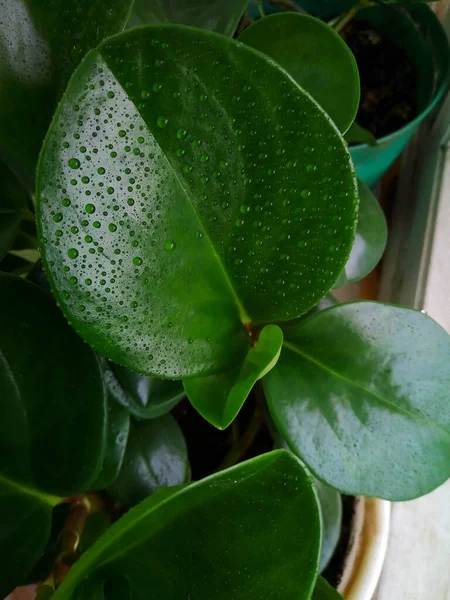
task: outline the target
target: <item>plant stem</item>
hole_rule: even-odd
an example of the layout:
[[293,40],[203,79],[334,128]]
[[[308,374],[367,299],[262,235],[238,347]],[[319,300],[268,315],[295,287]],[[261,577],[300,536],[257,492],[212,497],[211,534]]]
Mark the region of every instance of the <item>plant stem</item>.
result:
[[256,405],[250,422],[242,437],[233,444],[225,457],[216,470],[218,472],[237,464],[245,455],[251,446],[260,430],[265,420],[264,401],[264,395],[261,382],[258,381],[254,389],[256,397]]
[[359,11],[363,9],[374,5],[374,1],[373,3],[372,0],[359,0],[356,4],[343,15],[333,26],[336,32],[340,32],[356,15]]
[[[60,585],[74,562],[78,559],[77,551],[86,522],[89,515],[99,511],[104,507],[103,501],[97,494],[90,494],[86,495],[80,496],[68,500],[72,507],[59,537],[59,551],[57,555],[51,576],[51,581],[55,589]],[[49,585],[48,579],[44,584]]]
[[262,18],[263,16],[264,18],[265,14],[262,4],[262,1],[260,0],[257,3],[257,8],[259,13]]
[[294,1],[290,0],[270,0],[270,4],[283,7],[285,10],[290,11],[299,12],[305,14],[307,14],[307,12],[298,6]]

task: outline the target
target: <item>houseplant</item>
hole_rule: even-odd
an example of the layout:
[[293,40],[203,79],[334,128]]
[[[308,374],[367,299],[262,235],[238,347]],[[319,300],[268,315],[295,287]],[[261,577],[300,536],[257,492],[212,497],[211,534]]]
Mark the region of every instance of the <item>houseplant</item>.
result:
[[[375,265],[385,244],[385,225],[375,200],[363,184],[358,184],[342,133],[350,126],[356,109],[330,84],[340,130],[310,95],[269,58],[219,32],[233,32],[245,6],[232,2],[214,23],[219,33],[173,24],[143,26],[105,39],[128,24],[133,2],[78,2],[76,6],[49,0],[1,14],[4,86],[0,121],[17,130],[13,136],[0,131],[2,155],[36,198],[39,243],[51,292],[8,272],[0,275],[2,314],[0,331],[2,403],[0,480],[1,536],[0,596],[26,581],[41,581],[39,598],[211,598],[335,598],[340,596],[318,576],[322,520],[312,475],[340,492],[403,500],[429,492],[449,477],[449,424],[446,407],[450,376],[450,338],[434,321],[419,312],[377,303],[335,304],[325,295],[338,279],[357,280]],[[195,409],[218,430],[232,427],[224,459],[188,486],[190,475],[200,472],[196,461],[189,467],[182,418],[174,409],[184,392]],[[4,194],[5,253],[30,208],[27,194],[19,202]],[[357,97],[359,81],[350,54],[331,29],[321,26],[320,32],[330,58],[337,53],[347,61],[346,81]],[[271,436],[262,450],[252,445],[264,422]],[[51,124],[46,123],[42,100],[55,109]],[[48,126],[40,155],[33,187],[37,150]],[[291,449],[271,451],[275,440]],[[209,445],[199,453],[204,463],[211,451]]]
[[[351,153],[359,177],[369,186],[375,183],[400,154],[425,118],[433,113],[443,98],[448,86],[449,70],[449,52],[446,34],[433,11],[421,2],[386,2],[367,0],[333,0],[317,2],[308,0],[299,0],[295,2],[252,2],[249,13],[258,23],[251,32],[247,30],[241,35],[256,47],[277,59],[277,53],[287,69],[302,57],[297,51],[303,37],[276,20],[289,19],[285,11],[304,10],[332,25],[343,37],[355,53],[360,68],[362,84],[362,97],[357,122],[365,128],[357,127],[356,121],[346,137],[352,144]],[[272,16],[263,26],[258,6],[269,15],[276,11],[278,15],[271,24]],[[269,34],[269,28],[284,41],[275,46],[274,36]],[[292,50],[288,56],[288,46]]]

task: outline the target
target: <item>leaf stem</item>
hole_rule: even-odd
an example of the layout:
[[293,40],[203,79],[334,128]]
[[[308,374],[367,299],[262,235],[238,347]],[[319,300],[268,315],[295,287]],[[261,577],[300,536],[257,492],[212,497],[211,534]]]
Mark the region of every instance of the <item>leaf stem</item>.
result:
[[274,5],[275,6],[280,6],[285,9],[285,10],[290,11],[298,12],[303,14],[307,14],[307,11],[306,11],[298,6],[294,1],[290,0],[270,0],[270,4]]
[[332,25],[336,32],[340,32],[356,15],[358,12],[364,8],[367,8],[376,4],[371,0],[358,0],[355,5],[351,8],[336,22]]
[[258,381],[253,389],[256,396],[256,405],[250,422],[242,437],[233,443],[228,453],[215,471],[218,472],[228,468],[238,463],[245,455],[253,443],[265,420],[264,399],[264,394],[261,381]]
[[55,561],[52,573],[49,579],[42,585],[48,585],[53,583],[55,589],[60,586],[72,565],[79,557],[77,552],[80,541],[87,519],[89,515],[100,511],[104,506],[103,500],[96,494],[86,494],[88,495],[77,496],[67,500],[72,506],[72,507],[59,537],[59,551]]

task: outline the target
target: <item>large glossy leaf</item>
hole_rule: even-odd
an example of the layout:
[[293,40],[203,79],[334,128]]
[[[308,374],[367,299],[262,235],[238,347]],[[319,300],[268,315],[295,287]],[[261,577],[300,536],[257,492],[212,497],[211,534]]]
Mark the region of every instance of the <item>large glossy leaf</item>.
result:
[[128,438],[130,426],[130,419],[129,412],[122,406],[113,399],[110,394],[108,401],[107,432],[104,457],[100,472],[96,480],[92,486],[93,489],[102,489],[112,484],[116,479],[120,471],[125,454]]
[[270,411],[277,427],[293,451],[301,457],[319,479],[342,492],[402,500],[418,497],[434,489],[450,476],[450,413],[448,409],[450,394],[450,337],[438,324],[424,314],[413,310],[371,302],[357,302],[338,305],[315,314],[298,325],[285,331],[284,349],[276,366],[263,380]]
[[341,131],[345,132],[355,119],[359,104],[360,94],[359,74],[356,61],[351,51],[340,35],[325,23],[311,16],[292,12],[274,14],[258,20],[239,36],[239,40],[268,55],[284,68],[305,90],[309,92],[330,116]]
[[284,449],[263,455],[200,481],[172,494],[159,492],[130,511],[121,519],[76,563],[54,597],[55,600],[92,599],[104,582],[117,577],[127,578],[134,600],[159,600],[163,598],[189,598],[197,600],[250,598],[259,599],[269,596],[274,600],[296,599],[309,600],[318,567],[320,524],[318,507],[311,481],[298,461]]
[[63,0],[15,0],[11,2],[3,2],[0,8],[0,153],[6,161],[28,185],[30,189],[34,189],[34,173],[39,151],[57,103],[72,72],[87,51],[96,46],[106,37],[121,30],[125,26],[133,0],[78,0],[74,3]]
[[349,283],[356,282],[367,276],[376,266],[380,260],[386,247],[388,231],[385,217],[383,212],[377,199],[370,190],[362,181],[358,180],[359,198],[360,197],[358,222],[354,244],[349,258],[344,269],[333,288],[338,288]]
[[184,380],[184,387],[189,400],[202,416],[219,429],[224,429],[229,426],[238,413],[257,380],[261,379],[276,363],[279,357],[283,340],[283,332],[277,325],[268,325],[263,328],[255,345],[251,347],[242,364],[232,369],[206,377]]
[[231,36],[235,33],[236,29],[248,3],[249,0],[136,0],[133,10],[131,22],[132,25],[153,24],[168,22],[192,26]]
[[12,275],[0,274],[0,513],[4,515],[0,527],[0,597],[4,597],[11,588],[20,583],[44,549],[50,530],[52,508],[59,500],[58,496],[68,496],[88,490],[101,464],[105,432],[105,392],[98,362],[93,352],[76,334],[65,321],[51,296],[32,284]]
[[190,471],[186,443],[180,427],[171,415],[164,416],[144,423],[132,423],[124,459],[119,475],[109,490],[112,496],[121,503],[128,506],[136,504],[162,487],[173,487],[188,482]]
[[297,317],[316,303],[333,284],[348,258],[353,239],[358,200],[354,173],[345,143],[321,109],[275,64],[252,49],[226,37],[196,29],[172,25],[139,28],[113,38],[88,55],[72,79],[52,125],[41,156],[37,190],[44,263],[53,289],[64,311],[81,335],[104,355],[132,370],[176,379],[219,371],[242,360],[251,344],[244,322],[263,323]]
[[20,230],[20,226],[23,212],[27,204],[27,195],[25,191],[19,183],[16,178],[4,163],[0,161],[0,261],[11,248]]
[[111,395],[134,416],[141,419],[150,419],[159,417],[165,414],[175,407],[185,394],[181,382],[161,379],[137,374],[117,365],[111,363],[105,367],[105,378]]
[[319,577],[316,584],[311,600],[344,600],[340,593],[334,588],[323,578]]

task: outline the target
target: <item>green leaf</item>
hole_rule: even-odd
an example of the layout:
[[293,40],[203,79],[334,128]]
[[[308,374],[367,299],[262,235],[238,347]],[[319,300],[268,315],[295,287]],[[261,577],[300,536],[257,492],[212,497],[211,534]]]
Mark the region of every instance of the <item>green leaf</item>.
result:
[[86,521],[86,523],[81,535],[78,550],[79,553],[83,554],[108,530],[111,525],[111,517],[107,511],[101,511],[89,515]]
[[[335,551],[340,537],[342,524],[342,501],[341,496],[338,491],[324,484],[319,480],[313,477],[314,486],[317,493],[322,520],[321,553],[320,552],[319,572],[321,573],[325,570]],[[277,430],[270,420],[271,434],[274,441],[274,447],[289,450],[289,446]]]
[[91,489],[102,489],[112,484],[116,479],[121,468],[125,453],[130,427],[130,419],[128,411],[110,396],[108,400],[107,434],[106,445],[103,463],[99,474],[96,480]]
[[76,563],[54,596],[54,600],[92,599],[99,584],[117,577],[127,578],[135,600],[160,600],[164,598],[189,598],[197,600],[227,600],[239,598],[266,598],[269,589],[273,600],[293,599],[309,600],[315,580],[319,556],[320,534],[319,510],[311,481],[301,465],[290,453],[281,450],[268,453],[202,480],[169,495],[159,492],[128,512]]
[[0,152],[7,163],[32,190],[34,186],[34,173],[39,151],[57,103],[61,96],[71,74],[86,52],[97,45],[106,37],[124,28],[133,0],[78,0],[74,3],[63,0],[16,0],[13,4],[2,9],[0,29]]
[[274,14],[260,19],[242,32],[238,39],[269,56],[285,69],[299,85],[312,95],[333,120],[340,131],[346,132],[354,120],[359,106],[360,92],[359,74],[356,61],[351,51],[340,35],[325,23],[311,16],[292,12]]
[[13,174],[4,163],[0,161],[0,261],[10,249],[11,249],[18,234],[19,234],[22,214],[27,204],[27,194]]
[[267,325],[262,330],[259,338],[255,345],[249,350],[242,364],[232,369],[206,377],[184,380],[184,387],[189,400],[202,416],[217,428],[224,429],[229,426],[239,412],[242,406],[257,380],[262,378],[276,363],[279,357],[283,340],[283,332],[277,325]]
[[358,185],[360,202],[359,207],[359,217],[354,244],[348,261],[344,269],[339,278],[333,287],[338,288],[350,283],[358,281],[367,276],[376,266],[380,260],[386,247],[388,232],[386,219],[377,199],[366,185],[362,181],[358,180]]
[[311,600],[344,600],[340,593],[327,582],[323,577],[319,577],[316,584]]
[[[356,179],[345,143],[321,109],[272,61],[248,47],[218,34],[181,26],[140,27],[113,38],[88,55],[74,75],[52,123],[41,156],[37,187],[39,225],[44,264],[58,302],[79,333],[103,355],[135,371],[175,379],[221,371],[240,362],[251,345],[245,324],[290,320],[304,313],[328,291],[347,261],[353,240],[357,206]],[[63,140],[73,140],[74,134],[81,136],[66,149]],[[323,231],[333,231],[333,245]]]
[[373,496],[394,500],[406,500],[427,494],[450,477],[450,414],[447,409],[450,393],[450,337],[438,324],[424,314],[413,310],[372,302],[357,302],[338,305],[315,314],[298,325],[285,331],[284,347],[277,366],[264,377],[264,386],[270,411],[278,429],[293,452],[300,456],[319,479],[344,493]]
[[246,0],[136,0],[132,15],[132,25],[167,23],[173,23],[192,26],[198,28],[211,30],[229,36],[233,36],[249,1]]
[[182,432],[174,418],[170,414],[144,423],[132,423],[124,459],[119,475],[109,490],[114,499],[127,506],[136,504],[162,487],[173,487],[186,483],[189,479],[189,466],[186,443]]
[[335,551],[341,534],[342,518],[342,502],[341,495],[334,489],[324,484],[315,478],[314,483],[318,496],[322,517],[322,539],[319,572],[323,572],[331,559]]
[[376,146],[378,142],[375,136],[367,129],[358,124],[355,120],[345,134],[345,140],[350,144],[366,144],[370,146]]
[[0,415],[0,514],[9,516],[0,524],[0,597],[4,597],[23,580],[43,551],[50,533],[52,508],[62,499],[58,496],[68,496],[88,490],[99,469],[104,445],[105,415],[105,393],[98,361],[90,348],[86,346],[64,319],[51,296],[34,285],[12,275],[0,274]]
[[181,382],[161,379],[137,374],[111,363],[104,367],[105,379],[109,390],[114,399],[128,410],[130,414],[141,419],[151,419],[159,417],[169,412],[174,408],[185,395]]

